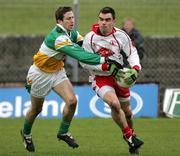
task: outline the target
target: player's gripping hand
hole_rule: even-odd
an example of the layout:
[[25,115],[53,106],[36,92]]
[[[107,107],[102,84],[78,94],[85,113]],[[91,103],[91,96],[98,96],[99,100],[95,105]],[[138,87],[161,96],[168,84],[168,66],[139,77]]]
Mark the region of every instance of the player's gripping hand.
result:
[[119,66],[118,68],[116,65],[117,64],[109,64],[108,70],[111,74],[112,75],[114,76],[116,80],[123,76],[123,72],[120,72]]
[[125,72],[124,77],[125,75],[124,80],[125,82],[130,85],[134,83],[136,80],[138,76],[139,71],[135,69],[130,69],[126,71]]

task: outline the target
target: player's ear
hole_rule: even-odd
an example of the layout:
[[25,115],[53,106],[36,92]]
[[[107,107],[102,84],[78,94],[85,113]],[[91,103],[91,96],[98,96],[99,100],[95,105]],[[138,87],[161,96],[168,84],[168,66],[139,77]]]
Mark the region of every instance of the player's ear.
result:
[[62,24],[63,21],[59,19],[57,19],[57,23],[60,24]]

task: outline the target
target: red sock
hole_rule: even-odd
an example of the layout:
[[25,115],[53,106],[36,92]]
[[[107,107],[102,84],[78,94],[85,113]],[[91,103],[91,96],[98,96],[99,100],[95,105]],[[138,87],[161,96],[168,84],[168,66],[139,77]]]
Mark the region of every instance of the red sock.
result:
[[122,130],[124,136],[128,139],[133,135],[133,130],[129,127],[127,127]]

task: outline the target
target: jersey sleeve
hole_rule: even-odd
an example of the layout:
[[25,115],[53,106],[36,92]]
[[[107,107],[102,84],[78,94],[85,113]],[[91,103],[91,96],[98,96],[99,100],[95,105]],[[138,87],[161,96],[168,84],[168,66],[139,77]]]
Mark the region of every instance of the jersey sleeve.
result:
[[136,50],[135,46],[133,46],[130,38],[126,33],[122,33],[122,49],[126,55],[127,56],[127,60],[132,68],[139,66],[138,67],[140,71],[141,67],[139,57],[137,52],[137,48]]
[[62,35],[56,39],[55,42],[55,48],[56,50],[65,54],[84,63],[91,64],[99,64],[104,62],[104,58],[102,58],[97,54],[95,54],[87,52],[77,44],[73,43],[67,35]]

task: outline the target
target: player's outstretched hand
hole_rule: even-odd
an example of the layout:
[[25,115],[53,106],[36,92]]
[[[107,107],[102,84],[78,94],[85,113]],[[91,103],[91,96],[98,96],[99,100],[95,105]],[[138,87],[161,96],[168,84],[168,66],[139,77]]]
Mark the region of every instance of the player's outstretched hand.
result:
[[123,72],[120,71],[122,70],[118,69],[120,68],[115,65],[117,64],[111,63],[113,64],[109,64],[109,66],[108,70],[111,74],[112,75],[116,78],[114,79],[119,79],[122,75],[123,77]]

